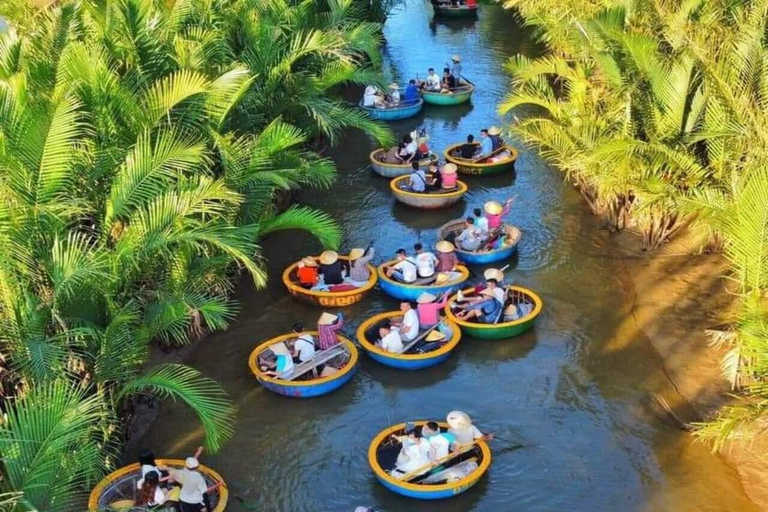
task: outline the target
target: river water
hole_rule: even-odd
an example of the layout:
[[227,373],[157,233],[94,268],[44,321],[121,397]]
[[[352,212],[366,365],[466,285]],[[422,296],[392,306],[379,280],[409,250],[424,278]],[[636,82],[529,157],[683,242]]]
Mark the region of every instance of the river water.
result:
[[[330,211],[345,227],[345,249],[376,240],[377,262],[418,241],[433,244],[437,227],[488,200],[518,196],[511,217],[523,232],[518,255],[507,274],[513,281],[537,291],[546,304],[534,331],[509,341],[486,342],[465,338],[447,363],[412,374],[382,367],[363,356],[354,381],[329,396],[307,400],[283,398],[261,388],[248,370],[247,358],[254,345],[289,330],[296,320],[312,325],[321,311],[292,300],[281,286],[280,273],[288,263],[321,249],[306,234],[282,234],[265,242],[272,280],[267,290],[256,292],[249,281],[242,282],[237,297],[243,306],[237,322],[226,332],[208,336],[187,362],[223,384],[239,407],[235,436],[220,453],[203,459],[223,475],[235,496],[227,510],[350,512],[358,505],[374,505],[388,512],[439,511],[655,511],[684,512],[753,511],[734,470],[683,432],[661,421],[648,404],[650,393],[669,391],[659,359],[639,330],[626,327],[631,320],[632,290],[624,266],[612,247],[612,240],[589,213],[579,196],[533,154],[521,149],[515,175],[469,179],[467,200],[449,210],[427,213],[396,204],[388,191],[388,182],[366,168],[372,143],[360,134],[350,134],[332,154],[340,171],[339,186],[330,192],[302,194],[301,201]],[[510,87],[501,65],[514,53],[538,54],[530,33],[511,13],[484,3],[478,21],[432,22],[431,8],[418,0],[409,0],[395,10],[385,26],[387,64],[398,80],[425,75],[428,67],[441,68],[448,55],[462,54],[465,75],[478,86],[470,106],[426,108],[420,116],[392,126],[399,135],[418,126],[427,127],[433,148],[440,149],[498,121],[495,107]],[[467,493],[440,503],[416,502],[393,494],[377,484],[367,465],[367,445],[374,435],[389,424],[420,418],[442,418],[452,409],[466,410],[480,427],[505,439],[491,443],[496,452],[489,474]],[[178,406],[168,406],[141,445],[164,455],[187,455],[201,442],[201,432],[191,413]],[[361,303],[344,311],[349,321],[348,333],[370,314],[397,308],[397,302],[375,291]],[[505,449],[510,441],[529,445],[516,451]]]

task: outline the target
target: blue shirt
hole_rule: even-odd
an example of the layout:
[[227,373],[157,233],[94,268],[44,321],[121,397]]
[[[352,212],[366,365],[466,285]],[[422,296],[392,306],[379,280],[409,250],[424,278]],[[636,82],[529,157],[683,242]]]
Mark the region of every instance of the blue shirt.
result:
[[414,84],[409,84],[405,89],[403,101],[410,103],[414,103],[418,100],[419,96],[419,91],[418,87]]
[[276,371],[280,373],[284,373],[284,372],[293,368],[293,363],[292,359],[285,355],[281,354],[276,357]]
[[489,137],[483,137],[481,141],[481,154],[484,155],[488,155],[493,152],[493,142],[491,138]]

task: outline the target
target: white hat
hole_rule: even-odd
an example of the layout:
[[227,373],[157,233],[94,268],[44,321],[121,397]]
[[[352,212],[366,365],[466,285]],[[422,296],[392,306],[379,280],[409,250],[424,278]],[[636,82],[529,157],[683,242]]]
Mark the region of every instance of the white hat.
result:
[[497,135],[501,134],[501,130],[500,128],[496,126],[493,126],[488,129],[488,134],[491,135]]
[[355,260],[361,257],[365,254],[365,250],[361,248],[354,248],[350,250],[349,255],[349,259],[351,260]]
[[484,210],[488,213],[492,215],[496,215],[500,214],[503,210],[503,206],[499,203],[495,201],[489,201],[484,204]]
[[337,316],[327,312],[324,312],[321,316],[318,321],[318,325],[330,325],[337,320]]
[[325,250],[320,256],[320,262],[325,265],[330,265],[334,263],[338,260],[338,255],[335,251],[329,250]]
[[199,462],[197,458],[193,457],[190,457],[186,458],[185,463],[186,468],[191,469],[195,469],[199,466]]
[[467,428],[471,426],[471,418],[465,413],[461,411],[452,411],[448,413],[446,420],[450,427],[454,429],[462,429]]
[[444,174],[456,174],[457,170],[457,168],[456,164],[451,163],[447,163],[442,167],[441,172]]
[[485,270],[483,275],[486,280],[491,279],[495,279],[500,282],[504,280],[504,274],[501,270],[493,268],[489,268]]
[[456,54],[454,54],[451,58],[451,60],[458,62],[462,61],[460,55]]
[[454,245],[449,241],[445,240],[440,240],[442,241],[437,242],[436,247],[437,251],[443,253],[450,253],[454,251],[455,249]]
[[397,90],[401,88],[400,87],[398,84],[394,83],[393,83],[389,85],[389,89],[393,90]]
[[417,299],[417,303],[421,304],[425,304],[434,302],[436,300],[436,296],[428,292],[423,292]]

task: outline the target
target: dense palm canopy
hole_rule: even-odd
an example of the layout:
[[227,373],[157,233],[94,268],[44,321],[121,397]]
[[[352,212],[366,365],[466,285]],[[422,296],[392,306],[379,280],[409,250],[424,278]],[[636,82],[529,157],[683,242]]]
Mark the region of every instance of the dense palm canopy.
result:
[[722,368],[743,399],[723,410],[714,422],[702,425],[698,433],[719,448],[727,441],[749,437],[762,430],[768,396],[768,318],[763,298],[768,287],[768,144],[768,78],[767,1],[728,2],[699,0],[650,2],[646,0],[595,2],[588,0],[511,0],[505,5],[517,8],[530,24],[537,26],[551,53],[534,61],[517,56],[507,65],[516,87],[500,106],[500,112],[518,117],[510,129],[557,167],[584,194],[596,214],[603,215],[615,230],[631,226],[642,232],[646,248],[657,248],[685,222],[707,229],[711,247],[722,248],[732,264],[732,279],[737,283],[740,300],[728,330],[714,333],[716,342],[729,348]]
[[235,276],[245,271],[259,287],[267,280],[259,243],[272,232],[290,229],[309,230],[324,246],[337,247],[341,230],[327,214],[300,205],[279,211],[275,199],[299,187],[328,188],[336,176],[332,162],[307,149],[309,141],[334,140],[344,129],[358,128],[385,142],[390,132],[336,98],[340,86],[378,80],[378,26],[367,22],[357,0],[266,2],[254,0],[105,0],[65,1],[40,11],[23,0],[13,0],[0,4],[0,12],[14,27],[0,36],[0,341],[2,345],[2,407],[8,417],[0,426],[3,476],[0,491],[11,509],[68,511],[81,506],[82,492],[112,464],[118,451],[124,416],[135,396],[146,394],[182,401],[194,410],[205,429],[207,447],[216,451],[232,434],[233,406],[218,385],[190,367],[170,364],[144,369],[152,342],[173,345],[186,343],[192,333],[226,328],[238,309],[230,297]]

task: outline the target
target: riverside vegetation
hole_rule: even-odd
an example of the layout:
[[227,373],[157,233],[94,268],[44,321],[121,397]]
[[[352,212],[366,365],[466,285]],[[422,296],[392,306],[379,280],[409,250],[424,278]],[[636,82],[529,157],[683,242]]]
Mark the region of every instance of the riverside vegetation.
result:
[[259,243],[277,230],[304,229],[330,249],[339,245],[340,229],[327,214],[297,205],[281,212],[275,202],[282,192],[304,187],[328,188],[335,178],[334,163],[307,148],[307,141],[334,142],[343,129],[360,128],[381,143],[390,142],[390,132],[336,97],[338,86],[378,82],[380,25],[369,21],[368,4],[357,0],[177,0],[63,1],[42,10],[24,0],[8,0],[0,8],[10,27],[0,38],[0,339],[2,343],[0,379],[4,417],[0,430],[2,508],[8,510],[80,510],[89,487],[114,466],[133,402],[143,394],[183,401],[194,411],[205,430],[207,447],[215,452],[233,433],[233,405],[219,385],[186,365],[166,364],[144,369],[152,342],[172,347],[186,343],[192,333],[226,328],[238,309],[230,298],[235,276],[246,271],[257,287],[265,285],[266,273]]
[[764,298],[768,285],[768,63],[766,32],[768,2],[761,0],[738,2],[692,0],[676,1],[507,0],[504,6],[517,9],[527,22],[535,27],[550,51],[546,56],[533,60],[518,56],[507,64],[515,87],[499,107],[502,114],[516,113],[521,105],[537,113],[516,119],[510,130],[535,149],[579,190],[595,214],[603,216],[613,230],[629,228],[640,232],[645,249],[656,249],[684,227],[703,234],[703,249],[723,251],[730,263],[729,279],[737,301],[726,326],[711,331],[713,343],[728,350],[721,367],[737,398],[708,422],[697,425],[696,435],[720,449],[731,442],[752,440],[761,433],[768,418],[768,321]]

